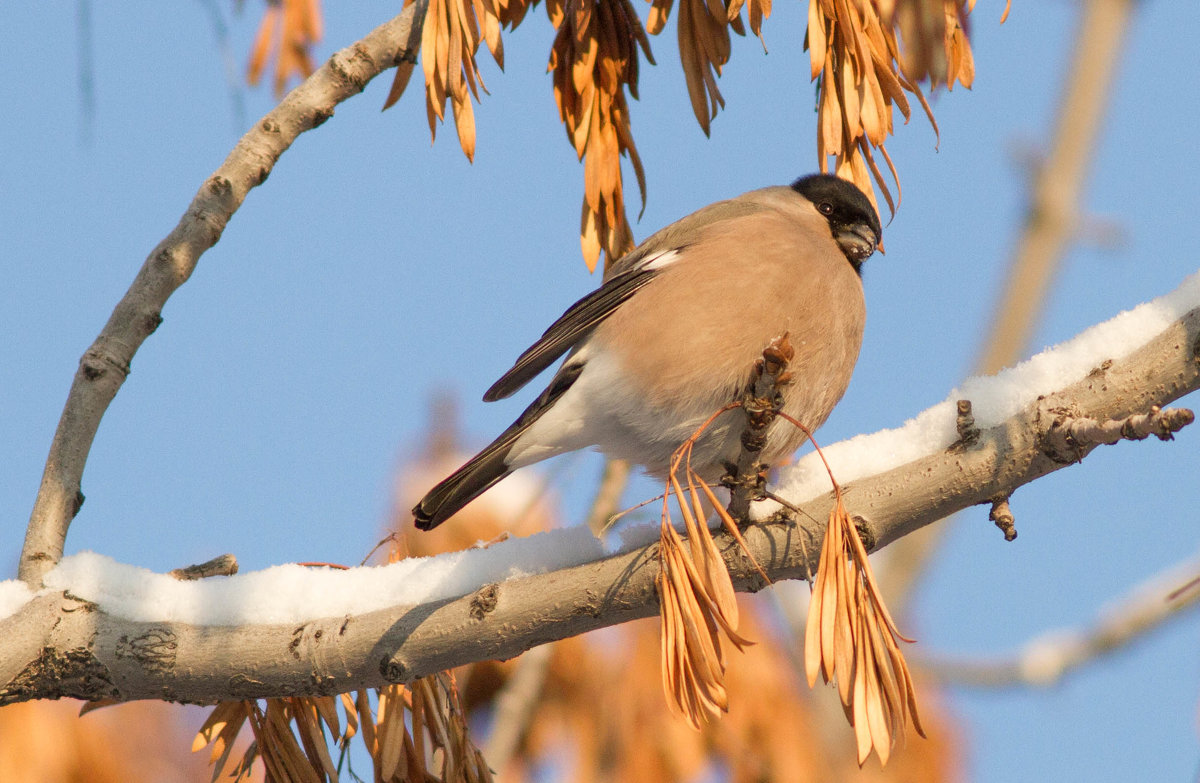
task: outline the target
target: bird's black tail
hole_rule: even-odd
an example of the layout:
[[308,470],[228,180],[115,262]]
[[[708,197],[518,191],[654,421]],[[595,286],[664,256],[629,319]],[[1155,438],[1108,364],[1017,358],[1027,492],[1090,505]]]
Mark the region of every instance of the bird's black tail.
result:
[[512,472],[506,460],[514,442],[566,392],[578,377],[583,367],[583,362],[568,362],[560,370],[547,388],[504,433],[482,451],[428,492],[413,509],[414,523],[419,530],[431,530]]
[[413,509],[415,527],[429,531],[456,513],[463,507],[509,474],[511,470],[504,462],[517,433],[506,433],[429,491]]

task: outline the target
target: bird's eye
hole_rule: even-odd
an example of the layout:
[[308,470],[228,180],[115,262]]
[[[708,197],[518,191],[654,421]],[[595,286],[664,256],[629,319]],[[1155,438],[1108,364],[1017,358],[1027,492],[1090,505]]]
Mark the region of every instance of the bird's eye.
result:
[[817,207],[819,212],[827,217],[833,213],[834,209],[832,204],[828,202],[821,202]]

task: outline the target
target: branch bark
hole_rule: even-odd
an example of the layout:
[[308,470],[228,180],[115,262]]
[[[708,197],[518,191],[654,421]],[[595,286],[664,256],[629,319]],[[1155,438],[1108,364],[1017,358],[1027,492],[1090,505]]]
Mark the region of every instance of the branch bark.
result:
[[42,578],[61,558],[68,527],[83,503],[82,474],[101,418],[128,375],[134,353],[162,321],[161,310],[169,296],[192,275],[201,255],[215,244],[250,190],[264,182],[280,156],[301,133],[319,126],[333,115],[336,105],[361,92],[372,78],[401,62],[416,58],[427,0],[419,0],[390,21],[336,54],[244,135],[221,166],[201,186],[175,228],[152,251],[94,343],[85,351],[73,380],[51,447],[26,533],[18,569],[19,578],[36,590]]
[[[0,703],[64,696],[126,700],[149,698],[194,702],[306,694],[328,694],[404,681],[473,661],[513,657],[536,645],[656,613],[656,543],[585,564],[479,587],[469,594],[416,606],[399,606],[355,616],[320,618],[301,623],[239,627],[129,621],[63,592],[40,595],[0,625]],[[844,487],[843,495],[850,512],[861,518],[870,549],[876,549],[955,511],[1010,494],[1025,483],[1084,458],[1097,444],[1080,444],[1069,462],[1054,449],[1052,431],[1068,419],[1123,420],[1166,404],[1200,387],[1200,311],[1197,307],[1133,354],[1101,365],[1086,378],[1061,390],[1052,390],[1022,412],[980,433],[972,446],[951,448]],[[814,571],[833,495],[805,502],[801,513],[782,512],[744,532],[750,552],[773,579],[800,578]],[[755,591],[765,586],[751,560],[725,533],[717,537],[738,590]],[[496,546],[520,546],[520,539]]]

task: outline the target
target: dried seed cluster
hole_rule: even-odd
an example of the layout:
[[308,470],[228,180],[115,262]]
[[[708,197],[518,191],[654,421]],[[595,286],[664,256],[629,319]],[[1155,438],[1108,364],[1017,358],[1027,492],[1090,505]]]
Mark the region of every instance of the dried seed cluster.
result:
[[620,156],[627,156],[634,167],[643,206],[646,196],[644,171],[633,140],[626,93],[637,99],[639,47],[649,62],[654,62],[646,34],[629,0],[547,0],[546,9],[557,31],[547,68],[552,74],[555,100],[569,139],[584,165],[585,184],[580,233],[582,253],[589,269],[595,269],[602,251],[613,261],[635,246],[625,210]]
[[[392,685],[375,693],[375,708],[368,691],[330,696],[223,702],[215,706],[193,741],[193,752],[211,744],[210,759],[214,782],[226,775],[236,781],[250,778],[253,763],[261,758],[267,781],[338,782],[341,759],[336,764],[328,745],[335,742],[345,757],[350,741],[358,735],[373,761],[375,780],[381,783],[402,783],[406,781],[431,781],[489,783],[493,779],[482,755],[470,741],[452,674],[439,673],[407,685]],[[254,738],[234,765],[228,766],[235,740],[248,723]]]
[[[834,173],[855,183],[875,201],[872,181],[877,185],[893,213],[901,195],[897,171],[883,144],[893,132],[893,107],[908,121],[912,113],[906,92],[917,98],[936,133],[938,126],[919,82],[927,79],[933,88],[943,85],[950,90],[956,82],[970,88],[974,78],[974,63],[966,32],[966,17],[974,5],[974,0],[872,0],[810,0],[806,44],[811,56],[811,76],[819,89],[817,147],[821,171],[829,173],[829,158],[834,158]],[[894,198],[871,149],[880,151],[897,187]]]
[[[453,672],[439,672],[406,685],[394,684],[375,691],[363,690],[331,696],[221,702],[215,706],[193,741],[193,753],[209,744],[214,783],[225,773],[237,782],[250,777],[254,762],[261,758],[267,782],[337,783],[342,762],[347,759],[350,743],[357,735],[371,758],[376,783],[405,783],[415,781],[450,783],[492,783],[492,774],[482,754],[472,742]],[[248,723],[254,738],[237,761],[226,771],[237,736]],[[402,558],[395,541],[389,552],[389,563]],[[340,748],[341,758],[335,763],[329,748],[331,743]]]
[[826,682],[836,680],[839,697],[856,734],[858,763],[863,764],[873,748],[882,764],[886,764],[895,741],[902,736],[910,717],[918,733],[925,736],[918,717],[913,681],[898,643],[902,638],[884,604],[867,559],[867,554],[838,491],[837,503],[830,515],[810,604],[805,637],[805,668],[810,688],[820,675]]
[[[973,84],[974,66],[966,22],[975,0],[809,0],[806,45],[811,55],[811,74],[818,91],[817,151],[820,171],[834,173],[855,183],[875,201],[876,187],[894,214],[900,199],[899,174],[884,145],[894,130],[893,109],[907,122],[912,114],[908,95],[916,98],[937,133],[937,124],[920,83],[925,80],[931,88]],[[595,269],[601,254],[614,260],[635,245],[624,202],[621,156],[630,159],[645,208],[646,178],[632,136],[627,96],[637,97],[638,49],[654,64],[646,33],[661,34],[675,6],[675,0],[652,0],[644,29],[629,0],[547,0],[546,9],[556,30],[549,63],[558,111],[578,157],[584,162],[584,195],[580,227],[581,249],[589,269]],[[420,59],[425,78],[426,108],[432,137],[450,102],[461,148],[473,160],[476,138],[473,104],[484,86],[475,57],[483,41],[503,68],[502,27],[515,28],[538,0],[430,0],[422,32]],[[762,41],[762,23],[771,13],[771,0],[678,0],[677,38],[686,85],[696,119],[706,134],[724,101],[716,80],[731,57],[731,32],[746,35],[741,13],[746,8],[749,28]],[[275,84],[278,93],[291,76],[312,73],[310,47],[321,36],[318,0],[274,0],[268,3],[251,55],[250,82],[257,82],[273,50],[277,49]],[[385,108],[399,100],[414,69],[413,62],[399,64]],[[895,189],[889,185],[874,151],[881,155]]]
[[247,69],[247,80],[252,85],[258,84],[268,62],[274,58],[273,88],[276,95],[282,95],[288,80],[294,76],[301,79],[311,75],[314,69],[311,54],[311,47],[322,38],[322,19],[318,0],[278,0],[267,4],[252,46]]
[[[516,28],[532,3],[521,0],[429,0],[422,31],[420,59],[425,81],[426,110],[432,139],[436,137],[437,123],[444,122],[446,101],[450,102],[460,145],[469,160],[474,160],[476,137],[472,98],[478,102],[480,89],[487,92],[475,58],[481,42],[485,42],[495,61],[502,69],[504,58],[501,31],[502,27]],[[414,67],[412,63],[400,63],[383,109],[394,104],[404,92]],[[406,0],[405,8],[414,1]]]
[[[669,706],[695,729],[726,712],[729,706],[724,680],[727,662],[721,637],[725,636],[734,647],[740,650],[753,643],[738,634],[739,613],[736,596],[728,570],[707,526],[707,516],[698,488],[702,489],[712,508],[723,511],[713,492],[691,469],[687,463],[696,435],[679,450],[669,478],[670,491],[664,494],[659,547],[660,571],[656,581],[660,602],[661,651],[663,685]],[[688,542],[687,550],[670,519],[669,500],[673,495],[685,521]],[[676,475],[681,466],[685,471],[687,487],[686,493]]]
[[[725,104],[716,82],[731,53],[730,29],[743,37],[746,30],[739,13],[747,0],[679,0],[679,15],[677,31],[680,56],[689,95],[696,118],[705,134],[709,135],[711,121]],[[656,35],[663,31],[675,0],[653,0],[646,25],[649,32]],[[762,41],[761,23],[771,13],[771,0],[749,0],[748,12],[751,31]]]

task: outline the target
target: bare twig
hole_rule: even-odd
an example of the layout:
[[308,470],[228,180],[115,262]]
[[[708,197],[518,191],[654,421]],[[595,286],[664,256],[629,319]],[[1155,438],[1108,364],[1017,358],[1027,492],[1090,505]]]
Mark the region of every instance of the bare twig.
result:
[[554,647],[548,644],[531,649],[518,660],[515,672],[495,700],[493,727],[483,754],[493,769],[502,774],[529,726],[543,689]]
[[185,581],[207,578],[220,575],[232,575],[238,573],[238,565],[236,557],[231,554],[224,554],[205,562],[170,571],[169,575],[177,579]]
[[969,399],[957,400],[956,406],[957,410],[956,429],[959,436],[959,440],[955,447],[966,449],[974,445],[979,438],[979,431],[973,413],[973,406]]
[[1072,671],[1107,653],[1130,644],[1200,602],[1200,590],[1180,590],[1180,585],[1200,577],[1200,561],[1194,557],[1157,574],[1136,586],[1107,609],[1089,627],[1055,630],[1043,633],[1032,639],[1014,654],[991,659],[928,655],[921,660],[922,670],[942,681],[976,687],[1047,686],[1055,684]]
[[605,463],[605,467],[597,493],[587,519],[588,528],[598,537],[604,534],[617,517],[621,497],[627,484],[632,468],[628,460],[608,459]]
[[316,127],[331,117],[335,106],[362,91],[371,78],[413,56],[420,43],[420,32],[427,0],[418,0],[395,18],[375,29],[360,41],[340,51],[245,134],[221,166],[204,182],[172,232],[152,251],[92,346],[83,354],[50,448],[39,491],[32,511],[19,564],[18,577],[34,588],[61,557],[68,528],[83,502],[81,482],[86,460],[103,414],[126,379],[134,353],[162,321],[161,310],[170,295],[191,276],[201,255],[214,245],[250,190],[264,182],[280,156],[301,133]]
[[992,507],[989,513],[989,519],[1003,532],[1005,540],[1010,542],[1015,540],[1018,536],[1015,526],[1015,519],[1012,513],[1007,495],[1000,495],[992,500]]
[[977,365],[981,373],[993,373],[1019,358],[1036,323],[1056,267],[1074,236],[1079,222],[1079,203],[1084,181],[1107,104],[1133,4],[1133,0],[1092,0],[1079,6],[1081,17],[1071,70],[1060,108],[1052,149],[1037,174],[1024,227],[1013,262],[1005,294],[997,307],[988,345]]
[[[273,625],[195,626],[173,621],[139,622],[116,616],[82,597],[47,590],[0,623],[0,703],[64,696],[126,700],[148,698],[194,701],[341,692],[412,679],[473,661],[514,656],[544,642],[655,614],[657,610],[655,543],[588,563],[495,583],[458,598],[444,598],[419,606],[396,606],[352,616],[307,619]],[[1197,307],[1138,350],[1113,362],[1107,369],[1045,396],[1019,413],[981,432],[978,446],[960,453],[941,451],[877,475],[859,478],[842,490],[846,508],[866,516],[877,546],[884,546],[948,514],[1006,493],[1065,466],[1044,453],[1040,445],[1057,409],[1101,420],[1120,419],[1200,389],[1200,372],[1195,347],[1200,337],[1200,311]],[[836,498],[829,494],[803,502],[800,515],[785,511],[744,531],[748,551],[773,579],[802,578],[815,568],[824,526]],[[738,590],[757,590],[764,581],[728,534],[718,533],[716,542]],[[514,540],[497,546],[521,547],[522,541]]]
[[1165,441],[1173,439],[1174,433],[1193,422],[1195,417],[1192,411],[1186,408],[1162,409],[1153,405],[1147,413],[1102,422],[1091,418],[1066,416],[1056,421],[1046,434],[1044,446],[1052,457],[1068,462],[1073,461],[1080,449],[1102,445],[1111,445],[1123,440],[1141,440],[1151,435]]

